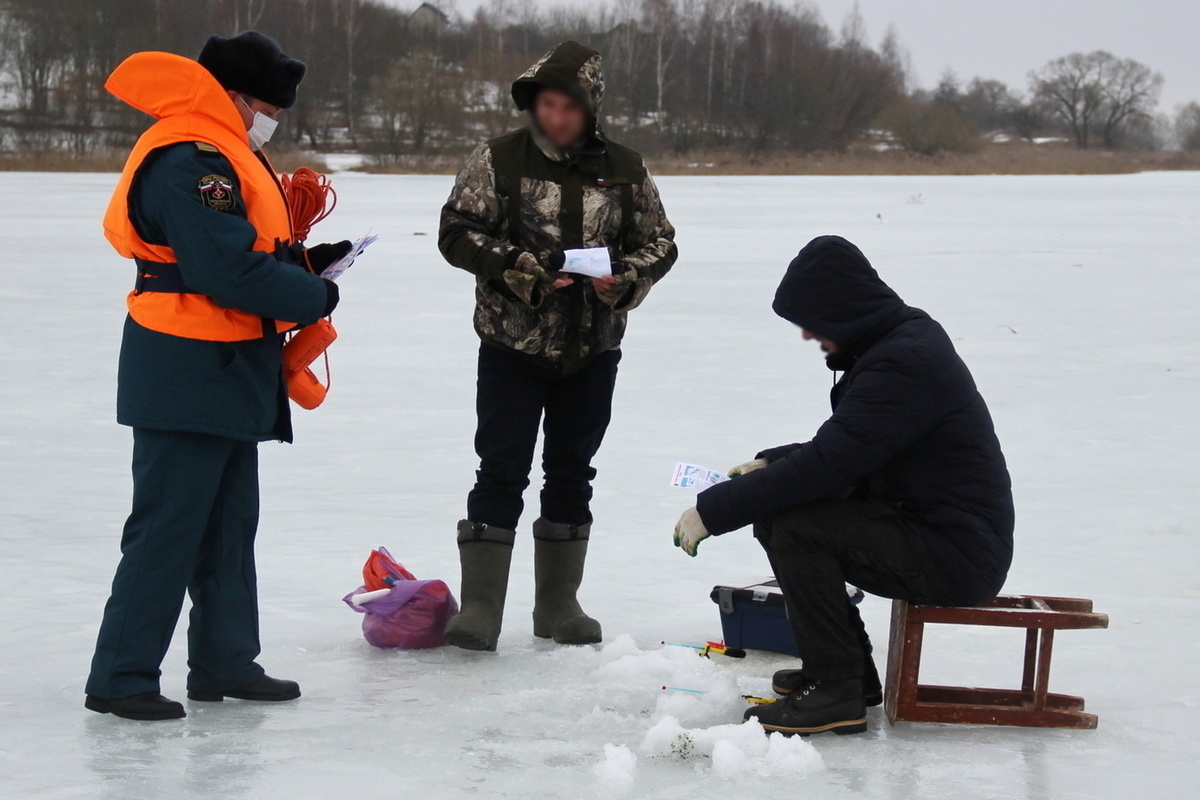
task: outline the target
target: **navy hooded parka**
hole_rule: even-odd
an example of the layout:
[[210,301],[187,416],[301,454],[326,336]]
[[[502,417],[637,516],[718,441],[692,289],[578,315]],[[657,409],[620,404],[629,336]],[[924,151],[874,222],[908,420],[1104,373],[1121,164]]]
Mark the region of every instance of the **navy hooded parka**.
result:
[[845,239],[829,236],[813,240],[792,262],[777,292],[773,308],[779,316],[838,345],[827,360],[831,369],[845,372],[832,391],[833,413],[809,442],[763,451],[771,466],[710,488],[699,496],[698,510],[708,530],[717,535],[805,504],[840,495],[857,487],[904,514],[921,532],[934,561],[965,606],[989,599],[999,593],[1011,562],[1014,513],[1010,479],[988,408],[943,328],[925,312],[908,306],[883,282],[859,249]]

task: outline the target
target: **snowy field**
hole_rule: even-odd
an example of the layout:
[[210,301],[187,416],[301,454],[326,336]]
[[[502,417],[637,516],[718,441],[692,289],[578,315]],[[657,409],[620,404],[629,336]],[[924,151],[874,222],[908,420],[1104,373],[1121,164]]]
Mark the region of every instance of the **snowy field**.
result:
[[[265,667],[304,686],[305,698],[285,707],[191,704],[184,722],[139,725],[84,711],[83,684],[129,498],[129,432],[114,423],[114,380],[124,299],[134,273],[104,243],[98,225],[114,176],[8,174],[0,388],[0,796],[7,798],[354,798],[377,797],[946,798],[1147,798],[1192,795],[1200,775],[1198,462],[1200,397],[1200,174],[1034,178],[673,178],[660,181],[682,254],[676,269],[632,318],[612,428],[598,463],[595,534],[583,604],[606,625],[604,648],[562,649],[532,639],[532,555],[527,516],[516,556],[505,631],[498,654],[372,652],[340,597],[355,587],[369,548],[384,544],[420,576],[458,581],[453,531],[474,475],[472,280],[444,264],[436,250],[437,213],[451,182],[447,178],[340,175],[341,206],[315,236],[339,240],[374,230],[384,237],[344,280],[330,401],[316,412],[297,411],[298,445],[264,445],[264,505],[259,547]],[[1058,638],[1051,689],[1084,695],[1100,729],[1077,732],[903,724],[891,729],[874,709],[868,735],[772,742],[750,728],[717,728],[740,719],[740,692],[765,693],[778,658],[707,661],[658,642],[719,639],[719,613],[707,596],[713,584],[768,575],[766,560],[746,531],[706,543],[693,561],[671,546],[670,531],[691,496],[665,484],[676,459],[727,467],[770,445],[805,439],[826,416],[830,377],[815,346],[769,311],[774,288],[788,261],[812,235],[837,232],[857,241],[900,295],[944,322],[991,404],[1013,475],[1018,512],[1017,555],[1006,591],[1093,597],[1112,629],[1062,633]],[[1019,683],[1020,632],[932,629],[924,674],[932,682],[1011,686]],[[164,694],[183,700],[185,667],[181,635],[165,666]],[[871,597],[862,606],[883,662],[889,603]],[[664,694],[664,684],[709,691],[708,695]]]

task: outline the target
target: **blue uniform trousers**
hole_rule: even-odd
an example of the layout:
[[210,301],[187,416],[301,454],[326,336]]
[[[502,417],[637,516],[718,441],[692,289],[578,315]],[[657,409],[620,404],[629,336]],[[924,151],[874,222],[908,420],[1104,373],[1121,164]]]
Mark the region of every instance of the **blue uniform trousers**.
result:
[[189,691],[227,691],[252,683],[265,673],[254,661],[260,652],[255,567],[253,548],[259,513],[257,443],[204,434],[135,428],[133,460],[134,492],[132,512],[125,525],[121,546],[122,556],[105,609],[86,693],[109,700],[159,690],[160,666],[169,646],[186,593],[192,600],[188,637]]

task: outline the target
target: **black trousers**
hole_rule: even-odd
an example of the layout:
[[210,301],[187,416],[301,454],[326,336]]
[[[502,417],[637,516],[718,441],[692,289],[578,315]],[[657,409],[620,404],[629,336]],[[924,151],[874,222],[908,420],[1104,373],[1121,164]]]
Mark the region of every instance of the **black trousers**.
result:
[[868,498],[830,499],[800,506],[754,526],[755,535],[766,551],[782,591],[805,673],[813,679],[832,680],[862,676],[865,658],[871,651],[870,641],[857,607],[850,603],[844,585],[848,582],[876,595],[923,604],[956,605],[953,592],[930,557],[919,530],[890,506]]
[[515,354],[481,344],[478,367],[476,451],[480,459],[476,483],[468,498],[467,519],[506,530],[516,530],[523,508],[523,492],[528,486],[540,425],[543,431],[543,459],[544,483],[541,493],[541,516],[550,522],[580,525],[591,522],[592,481],[596,474],[590,463],[600,447],[611,418],[613,393],[621,354],[618,349],[601,354],[577,373],[561,377]]
[[260,678],[264,671],[254,660],[260,654],[254,546],[259,510],[258,455],[256,443],[200,434],[135,428],[133,458],[134,491],[132,512],[124,526],[120,560],[102,621],[86,692],[109,700],[159,690],[160,665],[167,652],[186,593],[193,600],[188,633],[189,691],[221,691],[239,688]]

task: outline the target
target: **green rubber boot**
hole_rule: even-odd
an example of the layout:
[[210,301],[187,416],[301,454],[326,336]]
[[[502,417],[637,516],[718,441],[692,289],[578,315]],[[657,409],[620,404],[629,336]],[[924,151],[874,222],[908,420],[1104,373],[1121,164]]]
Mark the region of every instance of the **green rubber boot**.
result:
[[599,622],[585,614],[577,600],[577,593],[582,581],[591,525],[570,525],[553,523],[540,519],[534,523],[536,596],[533,616],[535,636],[542,638],[551,638],[559,644],[572,645],[596,644],[602,641],[602,630]]
[[484,651],[495,651],[501,630],[514,542],[515,532],[464,520],[458,525],[458,539],[462,577],[462,586],[460,594],[461,612],[448,622],[444,639],[446,644],[469,650]]

